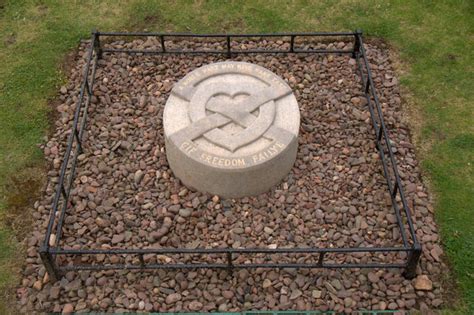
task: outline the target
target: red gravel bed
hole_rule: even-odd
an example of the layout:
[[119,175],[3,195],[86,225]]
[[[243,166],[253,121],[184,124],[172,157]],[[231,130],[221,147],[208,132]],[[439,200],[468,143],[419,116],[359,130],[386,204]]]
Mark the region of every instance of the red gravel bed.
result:
[[[106,54],[99,64],[84,142],[84,152],[80,157],[71,197],[73,205],[67,212],[61,240],[61,247],[79,249],[135,248],[304,247],[382,247],[401,246],[402,242],[374,141],[374,134],[354,59],[346,55],[260,55],[238,56],[234,60],[256,63],[269,69],[287,81],[294,91],[300,106],[301,123],[297,161],[289,175],[268,193],[236,200],[224,200],[187,189],[174,176],[167,164],[162,133],[163,108],[173,84],[190,71],[205,64],[226,59],[218,56],[135,56]],[[17,290],[19,307],[22,312],[98,311],[111,312],[134,311],[230,311],[276,309],[331,310],[348,313],[358,309],[388,309],[439,308],[443,301],[439,274],[445,267],[441,261],[442,252],[427,190],[420,178],[420,172],[400,103],[399,87],[386,48],[367,45],[367,51],[407,197],[411,208],[418,237],[424,247],[421,263],[417,271],[420,276],[412,281],[403,278],[400,270],[293,270],[237,270],[233,272],[210,270],[140,272],[136,271],[70,272],[54,284],[48,279],[38,254],[38,247],[43,238],[78,95],[87,42],[80,46],[76,64],[69,76],[69,83],[61,89],[56,130],[42,147],[51,167],[43,196],[34,206],[34,215],[38,222],[26,242],[28,248],[22,283]],[[341,255],[327,255],[328,262],[347,263],[382,262],[405,262],[405,254]],[[310,262],[318,259],[304,255],[293,255],[289,257],[256,255],[237,257],[235,263],[262,262]],[[61,265],[76,263],[136,263],[137,258],[117,255],[101,255],[82,259],[68,257],[60,261]],[[145,262],[226,262],[220,255],[205,257],[146,255]],[[151,40],[107,43],[108,48],[153,48],[156,42]],[[351,49],[344,41],[312,45],[316,48]],[[268,47],[285,47],[286,43],[267,41]],[[255,43],[242,41],[239,46],[249,49]],[[206,48],[221,48],[218,43],[206,43]]]

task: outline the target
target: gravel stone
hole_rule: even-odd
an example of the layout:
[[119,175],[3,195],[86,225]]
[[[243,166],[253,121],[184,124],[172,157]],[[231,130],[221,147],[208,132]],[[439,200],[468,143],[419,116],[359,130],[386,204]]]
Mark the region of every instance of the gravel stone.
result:
[[190,209],[185,208],[187,209],[180,209],[179,211],[179,215],[182,217],[187,217],[191,216],[192,212],[192,210]]
[[125,234],[120,234],[118,235],[114,235],[111,241],[113,245],[114,244],[117,244],[123,242],[125,238]]
[[433,287],[432,281],[429,279],[427,275],[420,275],[414,279],[414,286],[416,290],[429,291],[431,291]]
[[272,286],[272,281],[268,279],[265,279],[263,282],[262,286],[264,289],[268,288]]
[[317,299],[321,298],[322,294],[322,291],[318,290],[313,290],[312,293],[312,297],[316,299]]
[[368,275],[368,279],[373,283],[377,283],[379,280],[380,279],[377,273],[373,272],[369,272]]
[[69,314],[73,312],[74,311],[74,307],[73,305],[68,303],[69,304],[65,304],[62,310],[62,313],[65,314]]
[[296,289],[292,291],[290,296],[290,300],[294,300],[298,298],[302,295],[302,292],[300,290]]
[[179,301],[181,300],[181,295],[177,293],[172,293],[167,296],[165,301],[167,305],[168,304],[174,304]]
[[38,281],[35,281],[33,285],[33,288],[39,291],[42,289],[42,283],[39,279]]
[[137,170],[134,175],[134,180],[135,184],[139,185],[144,176],[144,174],[142,170]]
[[191,301],[193,302],[189,303],[188,307],[190,311],[198,311],[202,309],[203,308],[203,304],[201,302],[197,301]]

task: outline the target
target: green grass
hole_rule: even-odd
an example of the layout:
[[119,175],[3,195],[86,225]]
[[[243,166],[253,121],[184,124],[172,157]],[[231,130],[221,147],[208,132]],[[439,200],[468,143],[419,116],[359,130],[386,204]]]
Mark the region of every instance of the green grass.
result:
[[[0,56],[2,63],[0,70],[0,187],[11,187],[12,179],[20,183],[41,182],[30,174],[42,171],[42,155],[36,146],[47,133],[51,108],[47,105],[65,78],[59,65],[67,52],[75,48],[80,38],[88,38],[90,30],[96,27],[101,30],[130,30],[203,32],[257,32],[339,30],[363,29],[366,35],[385,39],[398,51],[402,64],[400,71],[401,82],[411,111],[415,112],[413,131],[419,155],[436,197],[436,218],[441,229],[444,246],[455,274],[454,278],[463,296],[459,304],[451,306],[461,311],[474,311],[474,213],[473,207],[474,119],[473,77],[474,5],[472,1],[348,1],[260,1],[140,1],[134,0],[120,3],[116,1],[88,1],[79,5],[77,1],[12,1],[0,2]],[[11,198],[15,191],[3,189],[0,210],[4,218],[0,226],[0,286],[7,287],[18,281],[12,274],[12,258],[17,244],[8,215],[31,205],[31,198]]]
[[[64,77],[59,66],[67,52],[74,49],[81,38],[88,38],[93,27],[98,26],[109,28],[119,24],[122,7],[111,5],[116,2],[104,3],[92,2],[80,5],[71,1],[61,5],[54,1],[11,1],[4,3],[0,13],[0,59],[2,63],[0,70],[0,196],[0,214],[2,219],[0,223],[0,291],[4,296],[0,301],[10,300],[7,295],[12,293],[7,289],[16,283],[18,279],[12,271],[18,266],[18,260],[24,257],[20,251],[15,249],[21,246],[14,236],[26,234],[28,227],[19,220],[29,221],[28,214],[35,198],[28,198],[35,195],[42,182],[37,174],[43,174],[44,165],[41,151],[36,146],[47,133],[50,124],[49,117],[51,109],[47,102],[54,97]],[[5,315],[7,306],[0,302],[0,313]]]

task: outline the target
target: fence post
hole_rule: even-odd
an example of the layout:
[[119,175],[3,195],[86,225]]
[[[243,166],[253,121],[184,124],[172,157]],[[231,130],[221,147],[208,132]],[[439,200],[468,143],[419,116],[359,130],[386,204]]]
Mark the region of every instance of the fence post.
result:
[[97,58],[100,59],[102,58],[102,49],[100,44],[100,40],[99,38],[100,34],[95,28],[92,32],[93,36],[93,44],[92,42],[95,51],[97,55]]
[[318,260],[318,263],[317,263],[319,267],[323,267],[323,264],[324,256],[326,252],[320,252]]
[[161,35],[159,36],[162,50],[163,53],[166,52],[165,40],[163,35]]
[[39,251],[41,260],[42,260],[48,274],[53,283],[59,280],[60,276],[55,264],[54,260],[52,256],[47,247],[43,246],[42,246]]
[[227,58],[231,58],[231,40],[230,36],[226,36],[226,40],[227,52]]
[[420,258],[422,251],[421,245],[417,243],[413,244],[413,249],[409,252],[407,265],[403,274],[404,277],[408,279],[412,279],[417,276],[416,275],[416,268],[420,259]]
[[356,30],[354,35],[355,39],[352,56],[352,58],[356,58],[356,55],[360,53],[360,44],[361,46],[360,40],[360,36],[362,36],[362,30],[358,29],[359,30]]
[[227,261],[228,271],[231,272],[232,272],[234,267],[232,261],[232,252],[228,251],[230,252],[227,252]]

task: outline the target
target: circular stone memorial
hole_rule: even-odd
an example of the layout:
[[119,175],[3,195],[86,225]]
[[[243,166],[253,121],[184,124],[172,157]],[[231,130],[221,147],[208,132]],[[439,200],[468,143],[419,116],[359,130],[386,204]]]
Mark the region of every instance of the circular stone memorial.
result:
[[218,62],[201,67],[189,73],[174,86],[165,106],[163,119],[167,158],[172,171],[186,186],[226,198],[235,198],[260,194],[268,190],[282,180],[292,168],[296,158],[300,117],[297,101],[290,87],[279,77],[272,72],[258,65],[242,62]]

